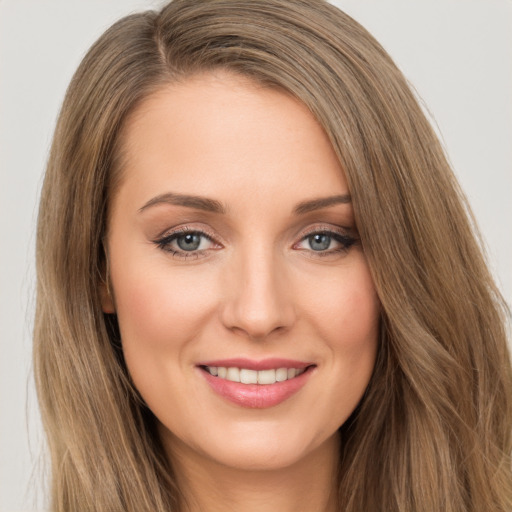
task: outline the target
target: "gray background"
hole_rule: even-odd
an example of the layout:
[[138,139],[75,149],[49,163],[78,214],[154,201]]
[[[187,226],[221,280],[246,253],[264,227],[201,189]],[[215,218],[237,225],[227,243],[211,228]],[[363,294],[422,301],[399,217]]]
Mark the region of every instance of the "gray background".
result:
[[[31,375],[31,337],[34,297],[34,236],[38,192],[56,118],[67,84],[85,51],[114,20],[133,11],[158,7],[163,2],[152,0],[0,0],[0,512],[44,511],[41,476],[44,472],[43,441]],[[340,0],[335,2],[370,30],[391,54],[423,99],[471,204],[486,241],[491,267],[508,302],[512,303],[512,96],[512,0]]]

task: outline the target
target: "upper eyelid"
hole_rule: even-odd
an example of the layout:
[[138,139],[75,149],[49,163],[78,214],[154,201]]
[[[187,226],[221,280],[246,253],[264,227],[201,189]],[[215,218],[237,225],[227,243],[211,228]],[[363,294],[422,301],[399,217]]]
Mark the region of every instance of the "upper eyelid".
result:
[[[203,225],[199,226],[194,226],[194,223],[189,224],[182,224],[175,227],[166,229],[153,239],[156,243],[172,237],[177,237],[182,234],[193,233],[198,233],[204,236],[213,242],[218,244],[223,245],[223,238],[217,233],[212,230],[208,229]],[[353,228],[342,226],[338,226],[328,223],[318,223],[309,226],[298,231],[294,236],[294,244],[315,233],[333,233],[353,237],[357,237]]]
[[301,240],[306,237],[316,233],[332,233],[345,235],[350,236],[355,236],[354,229],[346,227],[340,226],[336,226],[329,224],[320,223],[309,227],[304,230],[299,231],[297,235]]
[[338,242],[343,243],[341,244],[348,243],[350,247],[359,240],[359,237],[356,229],[347,227],[323,223],[318,223],[320,224],[313,225],[300,232],[297,236],[298,240],[293,243],[293,248],[311,236],[317,234],[324,234],[333,236],[333,238],[337,239],[339,238]]
[[[199,255],[204,255],[209,251],[224,247],[223,244],[219,242],[213,237],[209,235],[206,231],[198,229],[191,229],[185,225],[184,227],[171,230],[167,230],[160,236],[152,240],[152,243],[160,250],[172,253],[175,258],[190,258],[194,255],[194,257],[199,257]],[[192,251],[185,251],[178,247],[173,247],[179,237],[190,233],[198,233],[206,238],[213,247],[209,247],[204,249],[199,249]]]
[[153,240],[153,243],[162,251],[171,253],[175,258],[184,260],[187,259],[196,259],[205,255],[210,250],[215,249],[215,247],[209,247],[205,249],[200,249],[191,251],[187,251],[177,247],[172,247],[175,241],[181,236],[192,233],[196,233],[206,238],[211,244],[217,248],[223,245],[218,242],[204,230],[195,229],[185,226],[182,228],[178,228],[170,231],[168,230],[161,236]]
[[169,228],[165,230],[159,235],[156,238],[157,241],[161,240],[175,236],[176,237],[183,234],[192,233],[196,233],[200,234],[213,241],[219,243],[218,240],[219,237],[209,230],[202,227],[196,227],[188,225],[181,225],[173,228]]

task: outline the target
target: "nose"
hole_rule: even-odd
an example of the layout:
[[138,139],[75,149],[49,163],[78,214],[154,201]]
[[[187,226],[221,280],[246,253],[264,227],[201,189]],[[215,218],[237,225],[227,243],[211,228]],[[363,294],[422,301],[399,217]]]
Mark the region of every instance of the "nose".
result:
[[226,298],[222,310],[222,321],[225,327],[232,331],[243,335],[253,340],[264,340],[274,333],[287,331],[295,321],[295,311],[285,270],[273,254],[263,251],[257,251],[250,254],[239,255],[238,260],[225,274]]

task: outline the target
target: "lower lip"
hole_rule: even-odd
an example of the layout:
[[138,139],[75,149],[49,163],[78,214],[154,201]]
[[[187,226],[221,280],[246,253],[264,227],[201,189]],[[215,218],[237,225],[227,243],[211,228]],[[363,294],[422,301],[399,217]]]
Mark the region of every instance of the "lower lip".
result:
[[298,376],[288,380],[266,385],[240,383],[213,376],[207,371],[201,368],[199,369],[214,392],[231,402],[243,407],[263,409],[275,406],[283,402],[299,391],[306,383],[311,374],[313,367],[309,367],[305,372]]

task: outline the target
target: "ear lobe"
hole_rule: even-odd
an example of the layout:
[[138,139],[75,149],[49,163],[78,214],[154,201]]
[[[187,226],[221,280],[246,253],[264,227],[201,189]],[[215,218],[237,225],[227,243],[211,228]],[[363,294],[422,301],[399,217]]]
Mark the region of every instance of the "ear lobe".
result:
[[109,314],[113,314],[116,312],[114,303],[110,288],[106,282],[101,281],[99,287],[100,285],[100,300],[103,313]]

